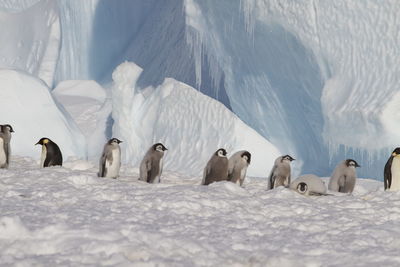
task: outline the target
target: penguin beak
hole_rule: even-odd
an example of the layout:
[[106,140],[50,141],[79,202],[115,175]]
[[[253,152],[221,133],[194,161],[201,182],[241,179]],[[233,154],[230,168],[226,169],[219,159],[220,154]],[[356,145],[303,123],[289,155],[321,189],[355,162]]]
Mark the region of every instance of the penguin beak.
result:
[[357,162],[355,166],[356,167],[361,167],[361,164],[360,166]]
[[41,143],[38,142],[34,145],[39,145]]
[[123,142],[124,141],[120,141],[119,139],[118,144]]

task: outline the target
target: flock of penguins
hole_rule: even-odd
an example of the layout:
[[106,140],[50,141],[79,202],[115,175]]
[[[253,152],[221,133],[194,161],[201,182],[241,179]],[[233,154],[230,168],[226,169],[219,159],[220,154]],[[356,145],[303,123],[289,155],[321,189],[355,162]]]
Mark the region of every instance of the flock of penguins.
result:
[[[236,152],[228,159],[226,150],[220,147],[211,157],[204,169],[203,176],[202,185],[208,185],[214,182],[223,181],[230,181],[242,186],[245,178],[247,169],[251,161],[251,156],[250,152],[244,150]],[[291,161],[296,160],[289,155],[285,155],[277,158],[269,176],[268,183],[268,189],[273,189],[279,186],[283,186],[305,195],[328,195],[326,187],[324,183],[318,176],[311,174],[304,175],[291,182]],[[356,168],[360,166],[354,159],[346,159],[338,164],[334,170],[329,181],[328,189],[333,192],[352,193],[354,189],[357,177]],[[149,183],[159,183],[163,167],[163,162],[164,152],[168,149],[161,143],[156,143],[150,147],[141,162],[139,180]],[[100,160],[98,176],[103,177],[118,178],[121,164],[121,152],[119,144],[123,142],[116,138],[111,138],[105,145]],[[396,191],[400,190],[400,146],[393,151],[386,164],[384,170],[384,190]],[[48,138],[43,137],[35,145],[42,145],[41,164],[41,168],[62,165],[63,160],[61,151],[57,144]],[[10,124],[0,125],[0,168],[8,168],[10,156],[10,147],[11,135],[14,131]]]

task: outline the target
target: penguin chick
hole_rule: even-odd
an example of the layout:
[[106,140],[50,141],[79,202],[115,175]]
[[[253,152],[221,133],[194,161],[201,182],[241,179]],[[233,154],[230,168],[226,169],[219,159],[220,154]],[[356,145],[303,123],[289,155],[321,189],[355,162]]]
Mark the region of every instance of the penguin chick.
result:
[[156,143],[150,147],[141,162],[140,167],[140,175],[139,180],[144,181],[148,183],[160,183],[160,178],[162,173],[163,165],[163,160],[164,152],[168,149],[161,143]]
[[308,195],[327,195],[326,192],[326,188],[325,184],[318,176],[311,174],[307,174],[301,176],[296,179],[290,184],[289,188],[301,194]]
[[222,181],[227,180],[228,176],[228,164],[227,153],[225,149],[221,148],[214,153],[208,162],[204,170],[203,175],[202,185],[208,185],[214,182]]
[[122,141],[116,138],[111,138],[104,146],[104,147],[102,155],[100,159],[99,169],[98,176],[101,177],[105,177],[116,178],[120,175],[119,174],[121,163],[121,150],[119,145]]
[[247,169],[250,164],[251,160],[251,154],[247,151],[243,150],[235,153],[229,158],[228,163],[228,181],[230,181],[234,183],[239,184],[242,186],[246,176]]
[[293,158],[289,155],[285,155],[279,157],[275,160],[274,165],[270,173],[269,178],[269,182],[268,189],[273,189],[279,186],[287,186],[290,184],[291,180],[291,168],[290,163],[296,159]]
[[329,182],[328,189],[332,191],[344,193],[352,193],[354,189],[357,177],[356,168],[361,166],[354,160],[352,159],[346,159],[338,164],[335,168],[332,174]]
[[11,135],[14,131],[11,125],[7,124],[3,125],[0,125],[0,168],[8,168],[9,166],[11,151],[10,143],[11,139]]

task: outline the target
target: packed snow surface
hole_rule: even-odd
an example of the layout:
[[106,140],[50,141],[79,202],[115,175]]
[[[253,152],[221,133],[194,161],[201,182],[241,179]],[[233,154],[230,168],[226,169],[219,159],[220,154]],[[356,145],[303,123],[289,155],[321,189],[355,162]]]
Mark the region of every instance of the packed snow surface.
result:
[[266,178],[247,178],[243,188],[229,182],[221,182],[206,186],[200,186],[201,177],[169,172],[164,173],[160,184],[149,184],[138,181],[138,169],[123,166],[120,179],[97,178],[97,164],[80,160],[66,162],[63,167],[51,167],[40,170],[38,161],[27,158],[13,157],[9,170],[0,169],[0,262],[5,265],[38,265],[55,266],[108,265],[129,266],[136,264],[151,266],[318,266],[398,266],[400,262],[398,251],[400,244],[400,192],[384,192],[382,182],[359,178],[353,195],[337,193],[331,196],[307,197],[285,188],[268,191]]

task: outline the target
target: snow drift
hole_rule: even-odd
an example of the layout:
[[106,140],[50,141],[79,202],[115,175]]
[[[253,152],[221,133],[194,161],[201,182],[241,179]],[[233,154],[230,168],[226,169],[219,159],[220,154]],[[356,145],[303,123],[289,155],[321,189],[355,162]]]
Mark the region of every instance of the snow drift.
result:
[[82,161],[67,161],[64,167],[38,168],[36,162],[28,158],[14,157],[10,170],[0,170],[0,262],[4,265],[43,266],[97,266],[101,265],[120,266],[311,266],[399,266],[400,220],[399,206],[400,192],[383,192],[383,182],[364,179],[358,181],[353,195],[342,194],[335,196],[307,197],[285,188],[266,191],[267,179],[246,179],[244,189],[230,182],[219,182],[206,187],[199,185],[201,177],[190,177],[171,172],[165,172],[161,184],[149,184],[138,181],[138,169],[123,166],[119,180],[96,178],[97,166],[93,167]]
[[0,82],[1,86],[0,95],[0,108],[1,120],[0,124],[11,124],[15,132],[12,136],[11,144],[12,154],[17,155],[24,155],[36,158],[40,158],[41,148],[37,147],[33,145],[42,137],[48,137],[58,144],[62,152],[65,160],[69,156],[77,156],[82,158],[86,158],[85,140],[80,131],[66,111],[60,110],[50,93],[49,88],[40,80],[32,76],[17,71],[0,69]]
[[220,147],[226,148],[229,156],[239,150],[248,150],[252,155],[252,162],[248,169],[248,175],[255,176],[265,176],[271,169],[274,159],[280,155],[279,151],[271,144],[244,123],[235,115],[219,102],[202,94],[191,87],[173,79],[166,79],[158,88],[139,88],[137,82],[142,72],[141,68],[130,62],[125,62],[116,68],[113,74],[114,84],[112,88],[112,116],[114,121],[113,132],[114,136],[124,141],[121,145],[124,162],[138,166],[148,148],[153,144],[159,142],[163,143],[168,149],[164,159],[164,165],[166,169],[189,174],[200,175],[211,155]]

